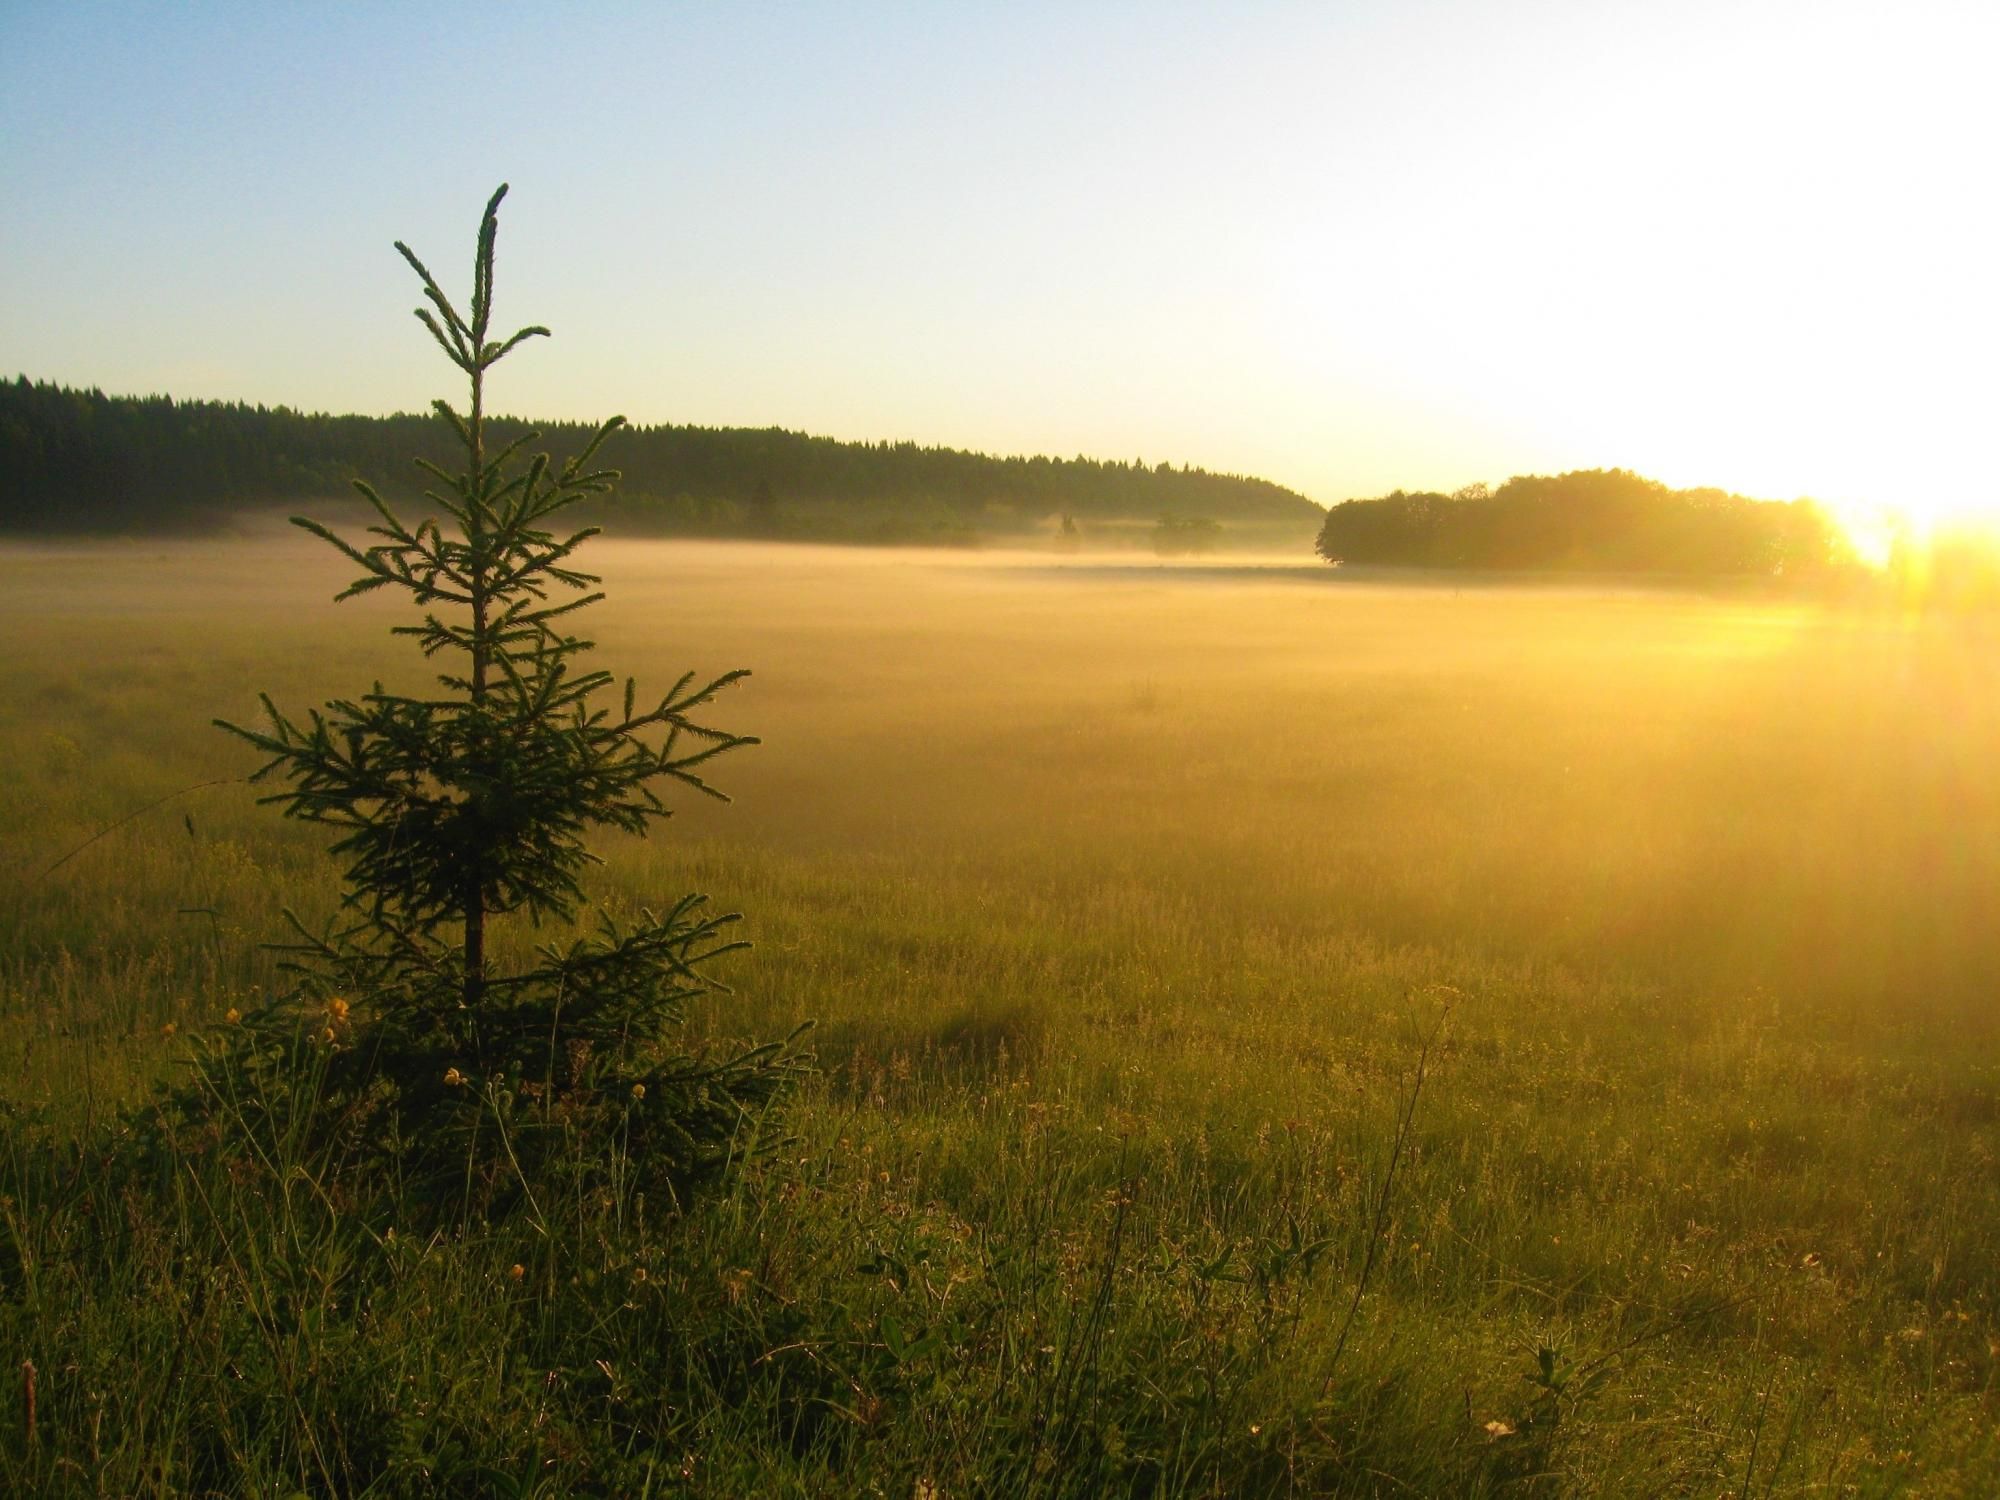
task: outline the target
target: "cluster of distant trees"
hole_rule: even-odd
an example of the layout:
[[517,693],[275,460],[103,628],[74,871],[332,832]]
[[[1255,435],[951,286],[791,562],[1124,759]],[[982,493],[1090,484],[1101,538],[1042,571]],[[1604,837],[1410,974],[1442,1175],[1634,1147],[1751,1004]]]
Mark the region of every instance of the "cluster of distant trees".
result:
[[1846,536],[1826,512],[1810,501],[1759,501],[1711,488],[1676,490],[1619,468],[1512,478],[1493,491],[1480,484],[1448,494],[1395,492],[1379,498],[1346,501],[1329,510],[1316,542],[1319,554],[1331,562],[1413,567],[1537,571],[1566,570],[1709,576],[1798,576],[1851,562]]
[[[859,540],[951,540],[981,529],[1023,529],[1060,513],[1084,519],[1196,516],[1247,522],[1289,522],[1305,530],[1322,514],[1310,500],[1267,481],[1158,464],[993,456],[907,442],[844,442],[781,430],[658,426],[632,428],[614,437],[605,456],[625,477],[598,520],[629,529],[715,535],[828,536]],[[393,497],[422,489],[413,456],[449,466],[455,440],[436,415],[334,416],[239,403],[114,396],[22,378],[0,382],[0,532],[61,533],[198,528],[243,507],[345,495],[353,478],[366,479]],[[533,427],[557,457],[580,447],[591,430],[580,424],[489,419],[488,434],[500,444]]]

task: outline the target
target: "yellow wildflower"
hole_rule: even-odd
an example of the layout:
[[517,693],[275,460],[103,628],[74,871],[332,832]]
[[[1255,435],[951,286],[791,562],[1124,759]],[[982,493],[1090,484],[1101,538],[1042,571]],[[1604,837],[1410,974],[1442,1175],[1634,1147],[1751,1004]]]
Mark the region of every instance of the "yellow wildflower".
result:
[[521,1263],[516,1263],[510,1267],[508,1274],[511,1279],[517,1282],[522,1281],[525,1275],[525,1268]]
[[171,1037],[175,1035],[177,1031],[177,1024],[171,1021],[167,1021],[162,1027],[161,1034],[165,1037]]
[[236,1008],[232,1006],[225,1013],[224,1019],[227,1024],[237,1024],[241,1019],[241,1012]]
[[631,1095],[634,1100],[642,1100],[645,1096],[646,1090],[643,1083],[634,1083],[631,1089]]
[[327,1011],[335,1022],[343,1022],[347,1020],[349,1013],[349,1003],[346,999],[339,997],[333,997],[327,1003]]
[[443,1081],[447,1087],[456,1087],[463,1086],[466,1081],[465,1077],[455,1066],[446,1070]]

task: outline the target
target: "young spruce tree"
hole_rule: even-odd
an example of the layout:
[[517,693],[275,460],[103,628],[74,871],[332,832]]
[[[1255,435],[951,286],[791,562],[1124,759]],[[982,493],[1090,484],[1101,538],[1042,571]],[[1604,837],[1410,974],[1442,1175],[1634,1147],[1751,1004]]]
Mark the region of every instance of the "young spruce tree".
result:
[[475,1196],[570,1160],[606,1126],[642,1166],[685,1178],[717,1165],[745,1145],[745,1124],[803,1065],[787,1044],[771,1044],[716,1061],[677,1051],[667,1040],[693,998],[718,991],[708,966],[733,948],[731,915],[711,915],[698,895],[625,924],[600,911],[593,934],[543,946],[513,968],[495,961],[493,924],[509,917],[568,925],[581,914],[593,830],[640,832],[668,812],[658,792],[670,784],[721,797],[703,778],[709,760],[753,742],[691,718],[745,671],[701,682],[690,672],[656,702],[584,663],[593,643],[572,633],[579,612],[603,597],[574,555],[597,528],[553,529],[577,502],[609,491],[617,475],[597,462],[614,417],[567,463],[524,455],[533,433],[489,454],[484,426],[487,372],[544,327],[491,337],[499,188],[481,218],[470,303],[463,315],[415,253],[398,241],[429,302],[415,314],[470,385],[465,409],[434,403],[465,452],[456,474],[424,462],[442,518],[407,526],[371,486],[356,483],[380,519],[359,546],[313,520],[295,519],[361,569],[340,599],[388,588],[406,593],[420,618],[393,628],[441,666],[436,692],[419,697],[375,688],[293,720],[264,697],[266,728],[219,723],[269,757],[254,779],[286,783],[263,801],[337,830],[346,886],[338,919],[316,934],[289,915],[298,939],[286,949],[297,990],[228,1030],[210,1079],[270,1110],[275,1085],[309,1059],[311,1126],[349,1148],[380,1148],[436,1187],[459,1180]]

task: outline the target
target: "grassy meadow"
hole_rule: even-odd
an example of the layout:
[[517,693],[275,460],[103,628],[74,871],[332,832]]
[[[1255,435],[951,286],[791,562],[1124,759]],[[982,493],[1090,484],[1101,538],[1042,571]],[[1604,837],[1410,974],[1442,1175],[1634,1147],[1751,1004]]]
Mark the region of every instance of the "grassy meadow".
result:
[[[753,943],[695,1026],[719,1044],[815,1021],[820,1072],[770,1127],[788,1138],[715,1193],[680,1204],[609,1194],[420,1236],[321,1191],[310,1159],[258,1176],[207,1155],[147,1187],[105,1171],[121,1118],[227,1010],[270,985],[280,907],[323,914],[338,892],[323,831],[278,821],[239,781],[254,760],[209,722],[422,679],[389,606],[329,603],[348,571],[305,539],[0,549],[0,1103],[0,1488],[21,1494],[1368,1495],[1983,1495],[2000,1492],[2000,645],[1990,624],[1732,595],[1356,581],[1324,568],[638,542],[596,544],[610,597],[591,624],[603,665],[662,688],[684,669],[754,669],[711,718],[765,742],[716,765],[732,804],[687,804],[651,840],[607,843],[599,890],[627,909],[699,890],[744,916]],[[106,824],[205,781],[72,854]]]

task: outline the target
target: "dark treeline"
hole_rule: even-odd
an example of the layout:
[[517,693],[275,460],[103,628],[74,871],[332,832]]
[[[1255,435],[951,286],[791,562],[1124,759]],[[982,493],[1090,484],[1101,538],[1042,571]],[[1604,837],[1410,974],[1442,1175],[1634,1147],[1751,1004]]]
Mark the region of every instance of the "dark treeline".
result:
[[1328,511],[1316,548],[1328,561],[1391,566],[1537,571],[1560,570],[1651,573],[1696,576],[1795,576],[1841,565],[1851,560],[1844,533],[1822,509],[1808,501],[1758,501],[1710,488],[1676,490],[1621,469],[1512,478],[1495,490],[1479,485],[1451,494],[1396,492],[1380,498],[1346,501]]
[[[780,430],[658,426],[628,429],[614,437],[605,455],[625,479],[598,519],[630,529],[717,535],[792,535],[867,540],[953,540],[984,531],[1022,531],[1058,514],[1089,519],[1183,517],[1310,526],[1322,515],[1317,504],[1267,481],[1170,466],[1080,459],[1000,457],[912,443],[844,442]],[[0,532],[48,534],[199,529],[243,508],[344,494],[355,477],[405,499],[422,489],[413,455],[449,465],[454,439],[437,415],[333,416],[237,403],[114,396],[27,380],[0,381]],[[533,426],[556,456],[578,449],[589,434],[582,424],[490,419],[489,437],[502,444]]]

